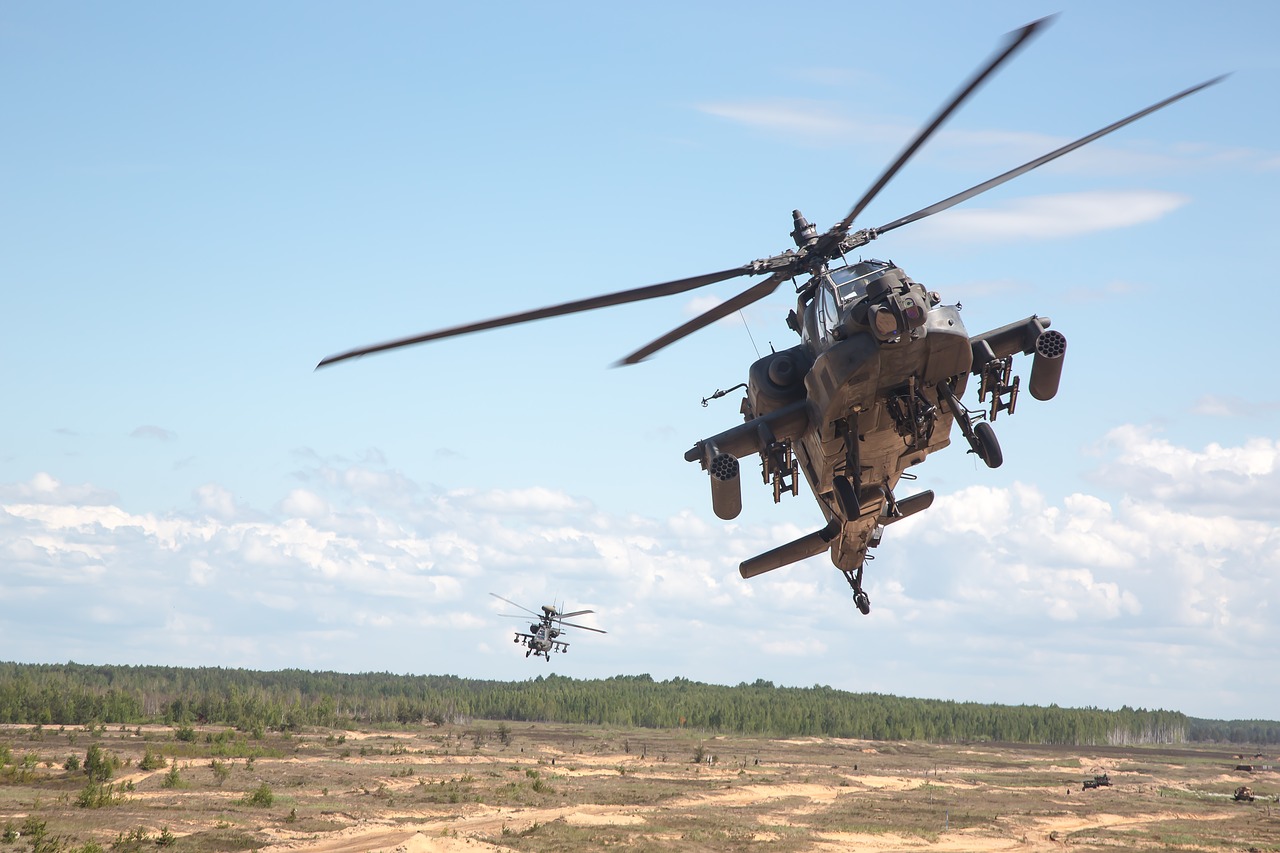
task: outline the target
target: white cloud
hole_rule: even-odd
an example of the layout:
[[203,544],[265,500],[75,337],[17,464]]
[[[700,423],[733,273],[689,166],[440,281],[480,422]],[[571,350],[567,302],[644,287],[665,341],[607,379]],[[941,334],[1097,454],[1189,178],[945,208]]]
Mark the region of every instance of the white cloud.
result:
[[177,438],[177,434],[170,430],[154,425],[144,425],[136,428],[130,433],[130,437],[135,438],[157,440],[157,441],[168,442]]
[[[849,115],[849,102],[791,98],[706,102],[696,106],[697,111],[750,128],[781,134],[799,147],[850,147],[871,142],[882,147],[904,146],[927,121],[926,116],[870,117],[865,112]],[[1079,148],[1043,167],[1063,174],[1109,176],[1167,173],[1192,168],[1231,166],[1257,172],[1275,171],[1280,161],[1275,152],[1254,148],[1218,146],[1195,142],[1153,143],[1149,138],[1116,136]],[[1050,135],[1032,130],[972,129],[950,125],[938,131],[920,155],[945,164],[955,172],[980,172],[985,179],[1052,152],[1097,128],[1081,126],[1079,136]],[[828,74],[823,85],[836,79]]]
[[[811,144],[816,141],[828,142],[840,140],[873,138],[885,135],[886,129],[882,126],[854,120],[840,115],[831,105],[810,101],[782,99],[706,103],[696,106],[700,112],[751,127],[793,135],[803,144]],[[898,137],[903,135],[905,128],[889,128],[888,135]]]
[[1131,226],[1157,220],[1187,203],[1189,199],[1181,194],[1149,190],[1109,191],[1100,190],[1015,199],[991,208],[958,207],[939,214],[921,223],[919,228],[923,238],[961,240],[968,243],[1060,238]]
[[227,520],[237,517],[243,510],[237,506],[231,493],[224,488],[216,484],[206,484],[197,488],[193,495],[200,509],[219,519]]
[[326,501],[314,492],[304,489],[293,489],[280,505],[281,512],[288,516],[307,518],[317,518],[328,514],[330,510]]
[[499,513],[560,513],[586,510],[586,505],[560,492],[545,488],[536,487],[516,490],[491,490],[480,492],[473,490],[460,490],[450,493],[449,499],[462,507]]
[[1214,395],[1204,395],[1196,401],[1191,410],[1195,414],[1214,417],[1233,418],[1256,418],[1270,414],[1280,409],[1280,400],[1253,400],[1230,396]]
[[1212,443],[1198,451],[1181,448],[1158,436],[1151,427],[1123,426],[1108,432],[1102,447],[1112,455],[1094,474],[1098,481],[1114,487],[1143,491],[1158,502],[1217,516],[1246,518],[1275,521],[1275,506],[1280,506],[1280,441],[1266,438],[1253,438],[1234,448]]
[[[1178,447],[1145,429],[1114,430],[1100,447],[1099,491],[1051,499],[1033,485],[975,486],[940,495],[931,509],[890,528],[865,577],[874,608],[869,619],[855,613],[845,582],[823,556],[743,582],[736,562],[808,531],[793,524],[729,525],[686,510],[664,518],[609,515],[553,489],[436,492],[364,464],[356,476],[332,462],[306,473],[313,488],[292,490],[268,514],[245,506],[225,487],[209,487],[196,513],[144,514],[113,505],[19,502],[19,492],[66,493],[50,479],[6,488],[0,507],[0,550],[7,607],[0,623],[18,659],[84,658],[84,648],[108,661],[458,673],[478,677],[524,677],[523,657],[510,651],[510,623],[491,591],[533,609],[553,601],[596,612],[580,620],[609,633],[571,635],[575,676],[642,672],[729,683],[763,677],[784,684],[830,683],[843,688],[972,700],[1170,707],[1213,716],[1219,695],[1239,704],[1216,715],[1260,715],[1280,697],[1280,684],[1265,663],[1280,636],[1273,610],[1280,541],[1271,507],[1232,506],[1275,488],[1277,444],[1262,440],[1196,450]],[[57,607],[66,636],[17,629],[17,622]],[[400,490],[392,504],[369,506],[366,487],[380,480]],[[1229,686],[1243,678],[1255,686],[1248,694]]]
[[0,501],[9,501],[14,500],[42,504],[106,505],[118,500],[118,496],[113,492],[87,484],[67,485],[45,472],[38,472],[27,483],[5,484],[0,486]]

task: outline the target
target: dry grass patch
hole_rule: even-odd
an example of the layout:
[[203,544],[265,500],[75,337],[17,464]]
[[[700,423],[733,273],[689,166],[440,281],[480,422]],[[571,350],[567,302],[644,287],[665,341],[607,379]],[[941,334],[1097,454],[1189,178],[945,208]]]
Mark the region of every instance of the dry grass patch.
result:
[[[1003,745],[941,745],[812,738],[777,740],[668,731],[622,731],[582,726],[509,724],[503,738],[496,723],[395,730],[236,733],[223,727],[44,728],[36,740],[28,727],[0,727],[0,748],[7,747],[13,760],[0,770],[0,827],[44,826],[43,851],[293,851],[577,850],[615,847],[628,850],[811,851],[858,849],[950,851],[1059,850],[1068,841],[1074,850],[1280,851],[1280,804],[1234,804],[1229,795],[1242,783],[1265,795],[1280,791],[1280,774],[1258,774],[1241,781],[1227,750],[1204,749],[1015,747]],[[77,804],[89,782],[82,763],[93,746],[99,761],[113,763],[110,798],[95,809]],[[1103,771],[1112,774],[1113,787],[1082,792],[1081,781]],[[32,850],[30,833],[0,845],[0,853]]]

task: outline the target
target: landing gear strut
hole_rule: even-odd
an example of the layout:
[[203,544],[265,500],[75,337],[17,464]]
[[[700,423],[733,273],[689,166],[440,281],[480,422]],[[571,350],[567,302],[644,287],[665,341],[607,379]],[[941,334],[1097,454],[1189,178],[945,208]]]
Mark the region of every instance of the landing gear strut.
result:
[[992,426],[986,421],[973,423],[970,411],[960,403],[948,382],[939,382],[937,386],[939,397],[945,400],[971,449],[989,468],[999,468],[1003,461],[1002,452]]
[[863,567],[859,566],[854,572],[847,571],[843,572],[844,576],[854,592],[853,598],[856,608],[864,615],[870,614],[870,602],[869,597],[862,587]]

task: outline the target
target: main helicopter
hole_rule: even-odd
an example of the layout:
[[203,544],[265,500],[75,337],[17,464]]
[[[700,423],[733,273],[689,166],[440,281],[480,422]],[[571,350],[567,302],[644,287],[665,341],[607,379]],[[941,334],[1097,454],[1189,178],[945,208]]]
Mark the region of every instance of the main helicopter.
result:
[[[929,490],[898,498],[899,481],[916,479],[909,469],[950,444],[953,425],[973,453],[992,469],[1004,461],[992,424],[1000,413],[1014,414],[1022,380],[1013,373],[1016,354],[1033,357],[1027,389],[1036,400],[1051,401],[1058,391],[1067,341],[1046,316],[1033,315],[971,337],[960,318],[960,303],[948,304],[892,262],[848,257],[884,234],[946,210],[1054,160],[1222,80],[1225,74],[1184,90],[1031,161],[938,202],[877,227],[852,230],[854,222],[895,175],[981,85],[1049,21],[1045,17],[1007,35],[991,59],[977,70],[902,150],[841,221],[821,232],[797,210],[792,211],[794,248],[724,270],[555,305],[354,349],[324,358],[318,368],[360,356],[459,335],[681,293],[737,277],[765,275],[765,279],[626,356],[619,364],[633,365],[694,332],[772,294],[786,280],[795,284],[797,302],[785,321],[801,343],[764,356],[750,366],[746,382],[711,397],[746,388],[740,407],[743,423],[695,443],[683,456],[709,473],[712,509],[722,520],[734,519],[741,512],[741,459],[759,456],[762,481],[772,489],[774,501],[799,493],[799,476],[804,475],[826,521],[820,529],[740,563],[740,575],[747,579],[826,552],[850,585],[857,610],[868,615],[871,601],[862,584],[869,549],[877,547],[886,528],[931,506],[935,494]],[[979,410],[961,403],[971,376],[977,379]]]
[[[531,655],[545,657],[549,663],[552,652],[567,653],[569,643],[559,639],[565,627],[574,628],[602,633],[608,632],[596,628],[564,622],[564,619],[593,613],[592,609],[562,613],[552,605],[542,605],[540,614],[494,593],[489,594],[526,612],[539,620],[529,625],[529,633],[515,632],[515,644],[523,642],[526,647],[526,659]],[[513,618],[528,618],[517,614],[509,614]]]

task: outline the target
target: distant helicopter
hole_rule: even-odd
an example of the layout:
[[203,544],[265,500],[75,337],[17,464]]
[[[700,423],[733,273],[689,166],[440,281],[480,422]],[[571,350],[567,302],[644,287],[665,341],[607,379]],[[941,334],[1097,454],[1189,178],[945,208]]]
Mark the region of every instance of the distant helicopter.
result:
[[[543,656],[549,662],[551,652],[567,653],[569,643],[558,639],[565,627],[574,628],[602,633],[608,633],[600,629],[564,622],[563,619],[593,613],[593,610],[581,610],[564,613],[559,612],[553,605],[542,605],[540,614],[494,593],[489,594],[526,612],[540,621],[529,625],[529,633],[515,632],[515,643],[523,643],[527,648],[525,656]],[[512,618],[528,618],[520,615],[512,615]]]
[[[975,73],[915,137],[841,221],[821,234],[798,210],[792,212],[794,249],[717,272],[584,299],[351,350],[325,358],[318,367],[372,353],[463,334],[680,293],[736,277],[763,275],[767,278],[625,357],[621,364],[635,364],[672,343],[773,293],[785,281],[796,280],[797,304],[786,325],[801,337],[798,346],[772,352],[751,365],[746,382],[712,395],[713,399],[744,387],[743,424],[697,442],[684,456],[710,473],[712,509],[721,519],[733,519],[741,512],[740,458],[757,453],[776,504],[783,494],[799,494],[798,474],[803,473],[827,521],[821,529],[739,564],[745,579],[826,552],[852,588],[855,606],[866,615],[871,602],[862,585],[864,566],[887,526],[930,507],[934,496],[929,490],[899,499],[894,492],[901,479],[916,479],[907,469],[949,445],[954,423],[973,453],[994,469],[1004,460],[991,424],[1000,412],[1014,413],[1021,378],[1012,375],[1014,354],[1033,355],[1028,388],[1035,399],[1052,400],[1059,387],[1067,338],[1037,315],[970,337],[961,320],[959,303],[949,305],[890,261],[846,259],[848,254],[886,233],[955,206],[1222,80],[1221,76],[1192,87],[1003,174],[877,228],[850,231],[855,220],[924,143],[986,79],[1048,21],[1046,17],[1009,34],[992,59]],[[961,402],[970,374],[978,378],[979,403],[991,402],[985,411],[971,410]]]

